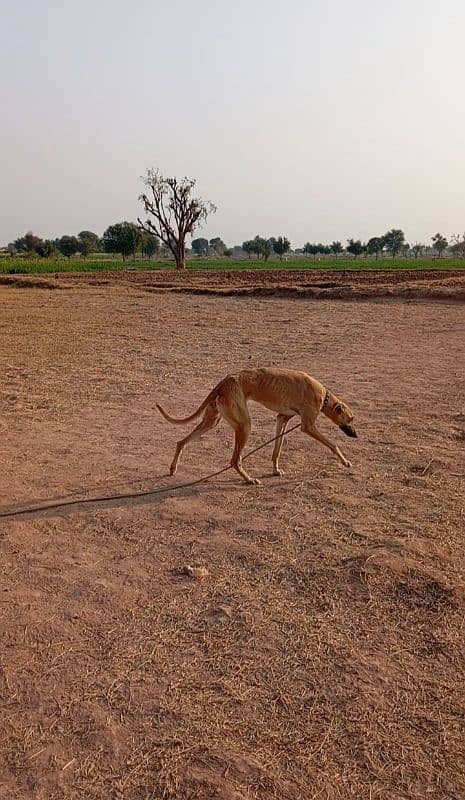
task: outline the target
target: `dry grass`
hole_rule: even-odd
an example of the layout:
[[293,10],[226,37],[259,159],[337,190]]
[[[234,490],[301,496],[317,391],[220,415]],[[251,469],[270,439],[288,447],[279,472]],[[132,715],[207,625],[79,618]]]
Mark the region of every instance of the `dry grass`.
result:
[[[116,503],[1,522],[2,567],[0,683],[3,711],[0,723],[0,797],[10,800],[116,799],[121,800],[302,800],[464,798],[465,792],[464,570],[463,565],[463,428],[464,422],[463,325],[457,305],[306,305],[292,301],[181,299],[120,290],[89,289],[56,293],[4,290],[2,405],[4,482],[2,505],[104,485],[143,488],[163,482],[177,432],[153,417],[152,384],[174,410],[194,406],[212,380],[250,353],[255,363],[288,360],[300,367],[311,352],[312,372],[331,381],[357,408],[361,438],[350,454],[357,468],[345,472],[322,450],[293,433],[283,453],[284,479],[265,478],[263,487],[242,487],[233,475],[168,498]],[[186,455],[181,477],[194,478],[225,462],[230,435],[222,428]],[[272,422],[265,413],[255,409],[256,431],[251,447],[271,434]],[[260,453],[248,464],[255,474],[268,475],[270,454]],[[208,568],[204,580],[193,580],[182,571],[185,564]],[[233,339],[239,313],[248,325]]]

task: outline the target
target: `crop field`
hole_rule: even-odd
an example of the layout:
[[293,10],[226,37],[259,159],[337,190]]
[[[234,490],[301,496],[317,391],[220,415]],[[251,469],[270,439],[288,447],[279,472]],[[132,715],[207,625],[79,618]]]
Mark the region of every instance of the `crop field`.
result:
[[[465,795],[465,558],[465,387],[463,278],[431,276],[432,295],[401,297],[394,279],[390,299],[375,294],[388,278],[367,280],[374,294],[361,300],[286,296],[283,273],[269,277],[277,293],[221,296],[235,281],[216,272],[204,279],[193,276],[182,294],[165,271],[156,278],[130,274],[27,279],[0,284],[0,405],[2,480],[0,486],[0,698],[0,798],[8,800],[461,800]],[[155,411],[157,401],[179,417],[194,410],[221,376],[248,366],[290,366],[310,372],[353,407],[359,439],[348,439],[324,418],[318,424],[354,464],[345,470],[327,450],[297,430],[286,438],[281,459],[284,477],[271,477],[271,446],[255,454],[245,463],[263,485],[247,487],[232,470],[198,485],[177,489],[229,464],[232,431],[223,424],[187,449],[174,479],[167,474],[176,441],[189,430],[168,425]],[[253,404],[250,450],[275,435],[273,415]],[[262,287],[259,277],[243,273],[235,288]],[[63,500],[60,507],[27,513],[28,507]],[[434,299],[436,284],[450,293]],[[424,292],[427,281],[423,272],[417,288]]]
[[[242,270],[259,269],[264,270],[275,269],[298,270],[416,270],[458,270],[465,269],[465,260],[454,258],[425,258],[421,259],[363,258],[352,259],[346,258],[326,258],[317,259],[300,257],[281,261],[277,260],[259,261],[246,259],[236,260],[227,258],[217,259],[189,258],[188,263],[188,270]],[[99,255],[88,258],[74,257],[70,259],[62,258],[14,258],[4,255],[0,260],[0,274],[41,274],[71,272],[92,272],[113,269],[122,269],[161,270],[174,269],[174,261],[153,261],[127,258],[124,262],[121,258]]]

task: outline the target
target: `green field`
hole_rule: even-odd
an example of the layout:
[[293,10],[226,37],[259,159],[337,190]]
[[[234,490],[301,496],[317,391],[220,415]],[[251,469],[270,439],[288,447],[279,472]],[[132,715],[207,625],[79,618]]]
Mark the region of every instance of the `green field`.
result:
[[[207,269],[214,270],[275,269],[298,270],[390,270],[434,269],[449,270],[465,269],[465,259],[399,259],[385,258],[381,259],[367,258],[350,259],[346,258],[323,258],[319,260],[296,258],[288,261],[270,260],[266,262],[257,260],[205,259],[190,258],[188,262],[188,270]],[[131,269],[157,270],[166,269],[174,269],[174,261],[127,260],[124,262],[120,259],[95,256],[87,259],[76,257],[69,260],[55,257],[48,259],[19,257],[15,258],[5,255],[0,258],[0,274],[47,274],[65,272],[84,272]]]

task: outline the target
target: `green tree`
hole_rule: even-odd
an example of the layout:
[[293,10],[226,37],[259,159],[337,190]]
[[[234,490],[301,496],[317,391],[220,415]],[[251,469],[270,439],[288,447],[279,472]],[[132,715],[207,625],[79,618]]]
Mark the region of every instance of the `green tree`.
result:
[[154,236],[147,234],[143,233],[141,242],[142,250],[143,255],[149,259],[153,258],[154,256],[158,255],[160,248],[158,239]]
[[110,253],[120,253],[123,258],[123,262],[132,252],[134,260],[136,253],[142,242],[141,230],[133,223],[123,221],[123,222],[112,225],[107,228],[104,233],[102,239],[104,251]]
[[439,258],[441,258],[443,253],[448,247],[448,241],[441,233],[436,233],[432,238],[433,246],[437,253]]
[[256,254],[258,259],[263,258],[264,261],[267,261],[272,251],[273,243],[274,239],[267,239],[257,234],[252,241],[251,245],[252,251]]
[[138,226],[133,223],[129,223],[130,225],[130,230],[128,233],[128,241],[131,241],[131,251],[133,256],[133,260],[136,261],[136,253],[141,250],[143,242],[143,233]]
[[343,247],[341,242],[339,241],[333,241],[331,245],[330,246],[330,250],[336,257],[343,252]]
[[209,244],[217,256],[222,256],[226,255],[227,247],[223,241],[220,237],[216,237],[211,239],[210,240]]
[[264,241],[261,237],[257,235],[251,240],[250,247],[251,252],[256,256],[258,260],[260,260],[261,254],[262,242]]
[[368,240],[366,247],[368,254],[372,255],[375,254],[377,260],[378,259],[383,250],[384,246],[384,241],[383,237],[373,237]]
[[260,261],[260,259],[262,253],[262,249],[264,241],[264,239],[258,235],[256,235],[252,241],[252,251],[257,257]]
[[280,236],[273,242],[273,250],[278,256],[281,261],[283,257],[290,249],[290,241],[286,237]]
[[101,249],[101,244],[99,236],[95,233],[91,231],[84,230],[79,233],[77,238],[79,243],[79,252],[85,257],[92,253],[99,252]]
[[465,258],[465,233],[461,235],[459,234],[455,234],[451,237],[453,244],[449,247],[454,256],[461,258]]
[[364,246],[360,240],[348,239],[347,251],[353,255],[355,259],[364,252]]
[[29,255],[33,255],[37,252],[37,247],[41,244],[43,240],[39,237],[33,234],[32,231],[28,231],[24,236],[17,239],[13,243],[15,248],[17,252],[21,252]]
[[406,258],[408,258],[411,250],[410,244],[406,241],[402,246],[400,251],[402,256]]
[[247,255],[249,260],[254,252],[254,245],[252,240],[247,240],[242,243],[242,249]]
[[416,242],[411,248],[414,255],[414,258],[417,259],[423,253],[424,249],[424,245],[420,243]]
[[79,251],[79,242],[76,236],[63,235],[60,239],[56,240],[55,244],[60,253],[69,259],[73,255]]
[[269,258],[273,250],[273,240],[272,238],[268,239],[264,238],[262,242],[261,252],[264,260],[267,261]]
[[36,246],[36,251],[38,256],[42,258],[49,258],[57,253],[57,249],[54,242],[51,240],[45,240]]
[[178,269],[186,269],[186,237],[194,232],[201,223],[207,221],[208,215],[216,211],[216,207],[212,203],[193,196],[195,181],[190,179],[165,178],[158,170],[147,170],[144,182],[150,193],[139,196],[147,216],[145,223],[138,217],[139,227],[147,233],[157,236],[169,249],[173,255]]
[[209,244],[208,239],[201,237],[193,240],[191,245],[193,250],[198,257],[204,257],[208,255],[209,249]]
[[314,260],[316,260],[316,256],[318,255],[319,251],[319,245],[307,242],[304,246],[303,251],[306,255],[313,255]]
[[391,229],[382,237],[383,241],[383,244],[386,248],[391,254],[393,259],[401,249],[405,242],[405,236],[404,232],[400,229]]

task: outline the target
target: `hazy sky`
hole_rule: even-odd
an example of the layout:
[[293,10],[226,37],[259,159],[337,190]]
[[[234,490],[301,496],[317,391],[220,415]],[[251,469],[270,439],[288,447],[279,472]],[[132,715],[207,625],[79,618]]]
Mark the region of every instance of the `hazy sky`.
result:
[[0,47],[1,167],[0,244],[5,244],[30,229],[45,238],[91,229],[101,234],[107,225],[124,219],[135,220],[141,209],[137,198],[142,189],[140,178],[150,166],[158,166],[163,173],[197,178],[198,194],[219,206],[201,235],[220,236],[231,246],[255,235],[288,235],[294,247],[309,241],[368,237],[402,226],[409,242],[428,240],[437,230],[446,235],[465,230],[465,104],[463,94],[465,71],[465,3],[461,0],[245,0],[137,0],[0,0],[3,39]]

